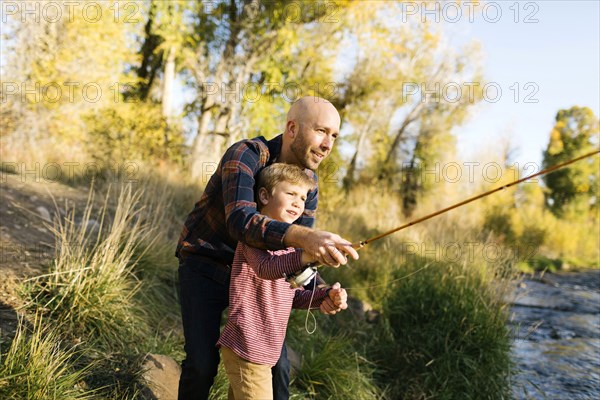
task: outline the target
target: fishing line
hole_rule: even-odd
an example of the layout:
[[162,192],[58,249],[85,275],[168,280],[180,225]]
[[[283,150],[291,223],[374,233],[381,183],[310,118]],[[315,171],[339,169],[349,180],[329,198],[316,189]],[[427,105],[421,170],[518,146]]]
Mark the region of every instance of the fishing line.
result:
[[[314,297],[314,293],[316,289],[316,284],[317,280],[316,277],[313,281],[313,288],[312,290],[307,313],[305,320],[305,329],[308,334],[312,334],[316,331],[317,327],[316,317],[314,315],[311,311],[312,302]],[[309,314],[312,317],[314,326],[312,330],[309,330],[308,325]]]
[[378,287],[391,284],[396,282],[407,278],[418,273],[427,268],[431,265],[430,264],[426,264],[426,265],[406,275],[399,278],[394,279],[385,283],[367,286],[365,287],[357,287],[343,288],[346,290],[367,289],[375,288]]

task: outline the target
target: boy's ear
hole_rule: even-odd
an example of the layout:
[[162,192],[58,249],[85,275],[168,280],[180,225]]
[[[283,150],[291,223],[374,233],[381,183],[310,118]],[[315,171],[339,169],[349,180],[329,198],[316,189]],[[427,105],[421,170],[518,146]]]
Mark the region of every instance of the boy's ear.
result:
[[267,205],[270,198],[270,196],[266,188],[262,187],[260,189],[259,187],[258,197],[261,204],[261,206],[263,206]]

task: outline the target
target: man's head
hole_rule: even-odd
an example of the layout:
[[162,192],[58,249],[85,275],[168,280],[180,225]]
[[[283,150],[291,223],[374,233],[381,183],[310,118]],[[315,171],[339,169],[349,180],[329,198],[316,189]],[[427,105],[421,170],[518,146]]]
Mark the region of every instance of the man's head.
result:
[[262,214],[274,219],[285,222],[292,223],[301,216],[304,211],[306,198],[309,190],[315,187],[313,179],[309,177],[303,169],[295,165],[282,163],[275,163],[261,170],[258,176],[257,181],[257,190],[256,195],[257,207]]
[[340,124],[340,117],[335,107],[327,100],[317,97],[308,96],[301,98],[294,103],[288,112],[283,140],[281,156],[279,161],[296,165],[313,170],[317,169],[322,160],[330,154],[335,140],[339,134]]

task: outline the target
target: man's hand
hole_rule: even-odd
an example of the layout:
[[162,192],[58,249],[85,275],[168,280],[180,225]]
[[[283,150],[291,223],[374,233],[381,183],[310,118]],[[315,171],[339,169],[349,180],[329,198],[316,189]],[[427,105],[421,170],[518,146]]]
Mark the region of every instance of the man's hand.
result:
[[304,249],[306,257],[321,264],[336,268],[347,263],[347,255],[356,260],[358,259],[358,254],[352,246],[352,243],[331,232],[315,230],[295,225],[292,225],[288,230],[285,236],[284,241],[286,245]]
[[329,291],[328,295],[320,305],[320,310],[323,314],[334,315],[342,310],[347,309],[347,293],[345,289],[341,288],[340,283],[336,282]]

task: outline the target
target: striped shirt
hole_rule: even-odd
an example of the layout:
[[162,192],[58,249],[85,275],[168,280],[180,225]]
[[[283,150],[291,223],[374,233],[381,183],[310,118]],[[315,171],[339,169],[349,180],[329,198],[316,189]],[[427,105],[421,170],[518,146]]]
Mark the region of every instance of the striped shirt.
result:
[[[261,169],[275,162],[281,152],[282,134],[269,141],[262,136],[237,142],[227,150],[209,181],[202,196],[186,219],[177,245],[176,256],[185,259],[186,255],[206,257],[224,265],[231,265],[238,240],[256,248],[276,250],[284,249],[283,237],[291,224],[271,219],[257,212],[254,194],[255,177]],[[318,200],[318,188],[308,192],[304,214],[294,223],[309,227],[313,227]],[[317,177],[314,172],[307,169],[307,173],[317,182]]]
[[[292,248],[276,251],[270,251],[253,248],[240,242],[237,247],[232,268],[229,296],[229,313],[227,322],[216,345],[229,348],[240,357],[253,363],[274,366],[280,357],[290,313],[292,308],[308,308],[313,291],[300,288],[292,289],[282,276],[301,270],[301,251]],[[327,290],[323,288],[316,288],[310,308],[318,308],[327,295]]]

